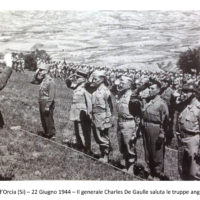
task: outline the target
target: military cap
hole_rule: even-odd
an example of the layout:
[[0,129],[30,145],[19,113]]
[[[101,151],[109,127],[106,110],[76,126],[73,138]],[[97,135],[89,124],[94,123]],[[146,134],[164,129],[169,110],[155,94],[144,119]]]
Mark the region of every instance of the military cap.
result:
[[135,84],[140,84],[141,82],[142,81],[138,78],[135,78]]
[[88,73],[81,70],[77,70],[76,73],[76,74],[85,78],[88,78]]
[[145,83],[149,82],[149,78],[145,77],[143,78],[142,78],[140,82],[144,84]]
[[170,78],[164,78],[160,81],[165,82],[169,84],[172,84],[172,79]]
[[199,94],[200,93],[198,88],[197,87],[194,83],[187,83],[183,85],[182,90],[182,91],[187,92],[194,92]]
[[132,82],[133,80],[131,77],[123,75],[122,77],[121,75],[121,80]]
[[160,81],[159,81],[155,79],[150,79],[150,81],[152,84],[152,85],[156,84],[160,89],[162,85],[161,85]]
[[121,81],[129,81],[131,84],[133,81],[133,79],[127,76],[124,75],[120,77],[121,78],[116,79],[114,83],[116,84],[114,85],[119,85]]
[[194,80],[190,78],[190,79],[187,80],[187,83],[194,83]]

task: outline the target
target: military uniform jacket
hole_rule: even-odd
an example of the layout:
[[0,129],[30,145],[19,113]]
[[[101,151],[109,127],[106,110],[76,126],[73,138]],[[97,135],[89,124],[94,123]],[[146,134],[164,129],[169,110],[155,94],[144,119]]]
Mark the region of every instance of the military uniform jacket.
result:
[[168,119],[169,113],[167,105],[165,101],[158,95],[157,97],[156,97],[148,103],[147,102],[144,106],[144,110],[143,117],[144,122],[150,122],[148,123],[159,124],[163,130],[164,126],[164,121]]
[[50,105],[54,102],[55,96],[55,91],[56,89],[54,79],[52,78],[48,75],[46,75],[46,76],[43,80],[40,86],[39,95],[39,102],[41,101],[45,101],[47,102],[46,106],[49,107],[50,107]]
[[117,107],[116,105],[117,109],[118,115],[119,118],[128,119],[133,119],[133,116],[130,114],[129,109],[129,104],[130,98],[132,94],[132,92],[133,91],[129,90],[124,93],[126,94],[123,94],[117,101],[116,99],[117,103]]
[[187,134],[187,133],[192,136],[200,133],[200,102],[195,98],[194,98],[191,103],[191,104],[186,107],[181,113],[179,116],[178,121],[178,128],[180,133],[184,135],[182,135],[183,137],[185,136],[184,133]]
[[102,83],[92,95],[92,110],[93,122],[97,128],[101,128],[102,130],[106,128],[108,128],[112,126],[111,119],[112,102],[111,101],[111,94],[108,88]]
[[81,113],[83,113],[83,112],[88,115],[90,115],[92,110],[91,94],[84,88],[84,84],[79,85],[74,91],[73,96],[72,103],[70,111],[70,115],[69,119],[73,121],[77,121],[86,120],[81,117]]

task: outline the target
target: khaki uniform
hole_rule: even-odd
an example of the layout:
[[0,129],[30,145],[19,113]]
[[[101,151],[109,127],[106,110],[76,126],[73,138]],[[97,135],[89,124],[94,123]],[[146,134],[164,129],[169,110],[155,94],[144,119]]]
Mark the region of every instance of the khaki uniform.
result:
[[[86,91],[85,86],[84,88],[85,83],[84,83],[80,85],[74,90],[73,96],[69,119],[72,121],[74,121],[74,125],[75,131],[76,141],[79,148],[83,148],[86,151],[91,151],[91,122],[90,115],[92,110],[91,95],[91,94]],[[82,135],[81,133],[82,130]]]
[[168,118],[168,108],[165,102],[161,99],[159,95],[156,97],[148,103],[147,102],[144,106],[143,121],[143,125],[142,129],[144,141],[145,154],[145,158],[152,175],[155,176],[159,176],[164,170],[164,141],[165,129],[164,131],[165,123]]
[[102,83],[92,95],[92,111],[93,127],[93,131],[96,142],[99,144],[102,155],[107,155],[109,154],[110,144],[109,133],[109,129],[112,125],[111,120],[112,115],[111,112],[112,107],[111,96],[109,89]]
[[125,92],[125,94],[120,97],[117,101],[118,122],[117,132],[120,150],[120,151],[123,155],[124,160],[125,158],[126,167],[129,168],[129,166],[130,166],[135,163],[136,159],[136,149],[135,145],[136,141],[136,124],[134,119],[132,115],[130,114],[129,109],[129,103],[132,92],[133,91],[129,90]]
[[200,165],[198,161],[196,160],[195,155],[199,153],[200,137],[199,138],[200,132],[200,102],[195,98],[194,98],[191,103],[191,104],[186,107],[181,113],[178,118],[178,131],[179,145],[178,158],[179,171],[181,175],[182,178],[186,180],[200,180]]
[[[55,134],[55,128],[53,116],[53,112],[55,107],[55,83],[53,79],[48,75],[46,75],[46,76],[43,80],[40,86],[39,95],[39,107],[41,120],[44,131],[44,136],[48,138],[50,138],[54,136]],[[46,108],[49,108],[49,112],[46,112]]]

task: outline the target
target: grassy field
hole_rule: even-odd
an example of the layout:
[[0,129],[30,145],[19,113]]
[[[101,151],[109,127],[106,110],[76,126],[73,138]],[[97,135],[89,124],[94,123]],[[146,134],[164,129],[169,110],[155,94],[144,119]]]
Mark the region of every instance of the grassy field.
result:
[[[15,170],[15,179],[21,179],[25,180],[30,179],[55,179],[78,180],[88,179],[89,180],[127,180],[134,179],[124,174],[90,159],[86,158],[82,155],[71,151],[50,143],[40,138],[35,138],[19,131],[11,133],[7,130],[2,130],[4,136],[2,140],[2,144],[8,144],[8,153],[17,152],[17,168],[13,167]],[[39,86],[30,84],[33,74],[32,72],[27,72],[26,70],[25,74],[13,72],[12,76],[7,85],[1,93],[0,100],[1,104],[1,108],[5,121],[7,127],[17,126],[21,126],[21,128],[36,134],[38,130],[42,130],[39,113],[38,102],[38,96]],[[73,139],[73,123],[69,121],[69,111],[72,98],[72,92],[65,86],[64,82],[60,80],[56,80],[57,86],[56,105],[54,118],[56,127],[56,142],[61,144],[67,139]],[[165,162],[166,173],[173,179],[179,179],[177,168],[177,152],[175,151],[167,150]],[[110,132],[111,143],[113,148],[110,156],[111,164],[118,166],[121,158],[118,148],[118,144],[115,125]],[[141,139],[137,143],[139,162],[144,163],[144,158],[143,145]],[[100,150],[92,137],[92,149],[94,153],[98,154]],[[41,166],[44,166],[44,171],[40,171]]]
[[13,131],[5,129],[1,131],[0,154],[0,161],[1,177],[11,178],[14,180],[118,180],[133,180],[133,177],[112,168],[97,161],[91,159],[78,152],[72,150],[64,147],[53,142],[44,139],[35,135],[28,134],[22,131]]

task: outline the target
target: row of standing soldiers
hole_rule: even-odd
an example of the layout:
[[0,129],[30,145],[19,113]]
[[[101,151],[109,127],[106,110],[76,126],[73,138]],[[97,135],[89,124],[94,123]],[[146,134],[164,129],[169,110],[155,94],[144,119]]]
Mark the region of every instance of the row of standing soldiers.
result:
[[[179,95],[176,95],[169,82],[163,85],[160,81],[150,77],[143,85],[137,86],[137,80],[133,80],[129,74],[123,75],[116,79],[111,88],[106,78],[106,74],[104,70],[94,70],[89,77],[87,72],[78,69],[66,79],[66,85],[74,91],[73,96],[70,113],[70,120],[74,122],[74,129],[78,148],[91,155],[91,132],[93,132],[95,140],[99,146],[101,154],[99,159],[103,162],[109,162],[109,157],[111,146],[109,131],[114,124],[113,109],[113,96],[116,96],[116,108],[118,116],[117,121],[117,133],[120,150],[125,161],[125,168],[129,173],[133,173],[137,162],[136,142],[139,135],[142,135],[147,166],[144,170],[148,172],[148,179],[165,179],[164,168],[164,160],[165,144],[170,142],[176,134],[179,148],[178,162],[179,170],[182,179],[192,180],[200,178],[200,158],[199,149],[200,119],[200,104],[199,100],[200,96],[199,86],[192,83],[185,83],[181,89]],[[50,138],[55,135],[55,130],[53,117],[55,90],[55,85],[54,81],[48,74],[48,65],[42,64],[39,67],[34,78],[41,83],[40,92],[40,110],[41,118],[46,137]]]

